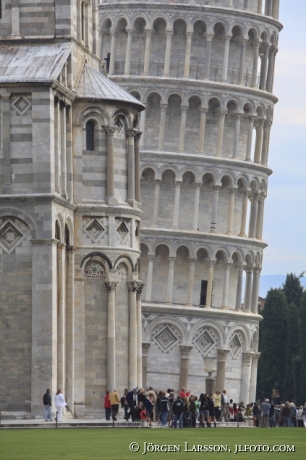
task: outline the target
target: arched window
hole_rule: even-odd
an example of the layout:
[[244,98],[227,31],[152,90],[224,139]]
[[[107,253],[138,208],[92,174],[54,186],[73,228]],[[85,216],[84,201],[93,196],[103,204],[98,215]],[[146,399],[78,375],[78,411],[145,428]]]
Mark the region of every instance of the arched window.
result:
[[93,151],[94,149],[94,124],[92,121],[88,121],[86,125],[86,150],[90,150]]

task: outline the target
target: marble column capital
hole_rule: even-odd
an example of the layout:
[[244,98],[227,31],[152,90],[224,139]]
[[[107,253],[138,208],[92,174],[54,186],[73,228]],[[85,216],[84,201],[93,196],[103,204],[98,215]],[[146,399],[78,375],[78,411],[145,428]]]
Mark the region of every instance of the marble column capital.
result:
[[166,111],[168,107],[168,104],[166,103],[160,103],[160,107],[162,111]]
[[221,185],[215,185],[212,187],[214,192],[219,192],[220,188],[221,190]]
[[65,249],[66,248],[66,244],[65,243],[61,243],[59,242],[57,246],[58,246],[59,249]]
[[180,345],[181,358],[185,359],[189,359],[190,352],[192,351],[193,347],[193,346]]
[[195,258],[189,258],[189,264],[190,266],[194,266],[196,263],[197,259]]
[[233,116],[234,120],[241,120],[242,116],[242,114],[240,113],[234,113]]
[[214,34],[212,33],[206,33],[205,38],[206,36],[206,40],[211,42],[214,36]]
[[263,127],[265,122],[266,121],[262,118],[258,118],[255,123],[255,129],[258,130],[258,129]]
[[150,261],[154,261],[155,257],[155,254],[148,254],[148,260]]
[[176,257],[174,257],[170,256],[169,259],[171,265],[173,265],[175,263],[176,259]]
[[181,108],[181,113],[187,113],[189,106],[182,105],[180,108]]
[[163,181],[160,179],[154,179],[154,181],[156,185],[161,185],[159,184]]
[[224,349],[219,349],[217,350],[218,356],[218,362],[223,362],[225,363],[230,352],[230,350]]
[[136,294],[137,290],[137,285],[136,283],[138,282],[134,281],[131,281],[133,282],[128,282],[128,291],[131,292],[135,292]]
[[136,282],[136,291],[138,295],[141,295],[145,284],[144,283],[140,281],[136,281],[135,284]]
[[127,138],[135,138],[138,132],[138,131],[132,128],[128,128],[125,132]]
[[200,188],[201,188],[203,184],[201,183],[197,183],[196,181],[193,185],[195,189]]
[[191,40],[194,32],[192,31],[187,31],[186,34],[187,40]]
[[126,31],[128,35],[133,35],[134,29],[132,28],[126,28]]
[[116,288],[117,283],[111,282],[105,282],[105,285],[108,293],[113,292],[117,289]]
[[103,126],[103,128],[105,132],[107,135],[108,136],[113,136],[117,129],[117,127],[115,126]]
[[136,131],[135,140],[140,140],[142,133],[143,132],[139,131],[137,133]]
[[243,36],[240,40],[241,47],[242,46],[244,46],[245,47],[248,41],[248,39],[244,37]]
[[181,187],[182,183],[182,181],[175,180],[177,181],[174,182],[176,187]]
[[252,361],[252,356],[253,356],[252,352],[242,352],[242,361],[243,365],[245,365],[250,366]]
[[110,34],[113,36],[117,36],[118,35],[118,31],[114,28],[111,28],[110,30]]
[[221,118],[222,117],[226,117],[224,116],[228,113],[227,110],[223,109],[220,109],[219,112],[219,117]]
[[232,35],[225,35],[224,37],[224,41],[225,43],[230,41],[232,37]]
[[207,114],[209,109],[207,108],[209,107],[200,107],[200,113],[203,114]]
[[209,260],[209,267],[212,268],[214,267],[216,263],[216,259],[212,259],[214,260]]
[[145,29],[145,33],[147,37],[151,37],[152,33],[152,29]]
[[167,39],[168,38],[170,37],[171,38],[174,32],[173,29],[171,30],[166,30]]
[[142,342],[142,352],[143,356],[148,356],[149,349],[151,344],[150,342]]
[[260,358],[261,354],[260,352],[253,352],[252,355],[252,365],[257,366],[258,362]]
[[75,250],[75,246],[69,245],[68,245],[66,249],[66,250],[68,253],[72,253],[75,252],[76,248]]

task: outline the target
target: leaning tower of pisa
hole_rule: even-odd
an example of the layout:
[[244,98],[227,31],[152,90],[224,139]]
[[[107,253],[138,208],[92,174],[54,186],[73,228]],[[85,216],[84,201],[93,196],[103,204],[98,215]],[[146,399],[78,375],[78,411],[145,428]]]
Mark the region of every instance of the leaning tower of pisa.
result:
[[130,2],[107,0],[99,5],[99,28],[102,60],[109,54],[108,76],[140,100],[146,107],[140,118],[141,142],[141,170],[142,176],[140,197],[143,213],[141,233],[142,237],[141,275],[145,285],[142,304],[143,322],[143,385],[177,389],[183,386],[197,392],[205,391],[205,379],[209,374],[216,378],[215,387],[221,391],[226,388],[230,397],[247,403],[255,398],[258,360],[258,327],[261,317],[258,312],[258,295],[265,243],[263,239],[264,204],[267,195],[268,177],[272,173],[268,160],[270,132],[273,121],[274,104],[278,101],[273,92],[274,73],[279,33],[282,27],[279,21],[279,0],[170,0]]

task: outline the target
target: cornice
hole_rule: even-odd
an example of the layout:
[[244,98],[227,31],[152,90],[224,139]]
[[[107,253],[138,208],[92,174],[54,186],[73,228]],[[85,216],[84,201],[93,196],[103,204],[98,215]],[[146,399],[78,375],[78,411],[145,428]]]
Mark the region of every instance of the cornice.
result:
[[107,214],[112,214],[117,216],[119,215],[128,215],[141,218],[143,211],[139,209],[131,208],[133,207],[117,206],[108,206],[107,204],[99,203],[95,203],[91,204],[87,203],[85,204],[78,204],[77,206],[76,213],[84,214],[84,212],[93,212],[91,211],[99,212]]
[[73,211],[77,210],[77,205],[69,201],[58,195],[52,194],[42,194],[36,193],[38,194],[32,193],[34,194],[28,194],[0,195],[0,203],[12,203],[35,202],[53,202]]
[[217,166],[227,167],[225,168],[231,167],[235,169],[239,168],[241,170],[250,170],[253,174],[255,170],[256,171],[268,176],[272,175],[273,171],[269,168],[265,166],[241,160],[208,156],[197,154],[180,153],[174,152],[161,151],[141,150],[141,160],[148,160],[151,162],[155,160],[159,162],[165,162],[170,159],[176,161],[180,160],[187,161],[192,161],[201,165],[201,166],[205,166],[205,164],[211,165],[212,164],[216,167],[217,162]]
[[208,308],[203,308],[191,306],[185,306],[173,304],[169,305],[170,304],[157,303],[153,302],[149,303],[142,300],[142,312],[156,313],[160,315],[162,313],[166,314],[170,314],[172,316],[191,316],[201,318],[207,318],[219,320],[229,319],[239,321],[241,321],[245,324],[247,320],[250,323],[254,323],[258,324],[263,318],[261,315],[228,309]]
[[178,89],[178,82],[184,85],[183,91],[196,88],[197,90],[218,91],[228,91],[231,95],[236,94],[243,95],[249,98],[250,96],[263,99],[268,100],[274,104],[278,103],[278,99],[274,94],[254,88],[232,84],[228,84],[221,82],[216,82],[204,80],[188,79],[168,77],[160,76],[162,77],[135,75],[128,76],[120,75],[110,75],[109,78],[118,84],[119,80],[121,86],[128,86],[130,87],[134,85],[144,87],[147,85],[157,89],[160,87],[168,87],[171,83]]
[[268,246],[265,242],[258,240],[245,237],[241,237],[222,234],[216,233],[210,233],[197,231],[187,230],[178,230],[159,228],[154,228],[142,226],[141,229],[141,238],[167,239],[168,238],[175,239],[190,240],[201,243],[206,242],[216,243],[216,242],[233,246],[244,246],[257,248],[264,249]]

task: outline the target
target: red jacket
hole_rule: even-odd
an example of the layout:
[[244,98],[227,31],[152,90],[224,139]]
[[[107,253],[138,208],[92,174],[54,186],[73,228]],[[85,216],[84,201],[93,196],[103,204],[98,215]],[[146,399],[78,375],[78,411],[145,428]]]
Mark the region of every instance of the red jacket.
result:
[[109,395],[105,395],[104,400],[104,408],[111,408],[111,405]]
[[191,396],[190,395],[190,392],[185,392],[181,391],[180,393],[180,397],[182,398]]

